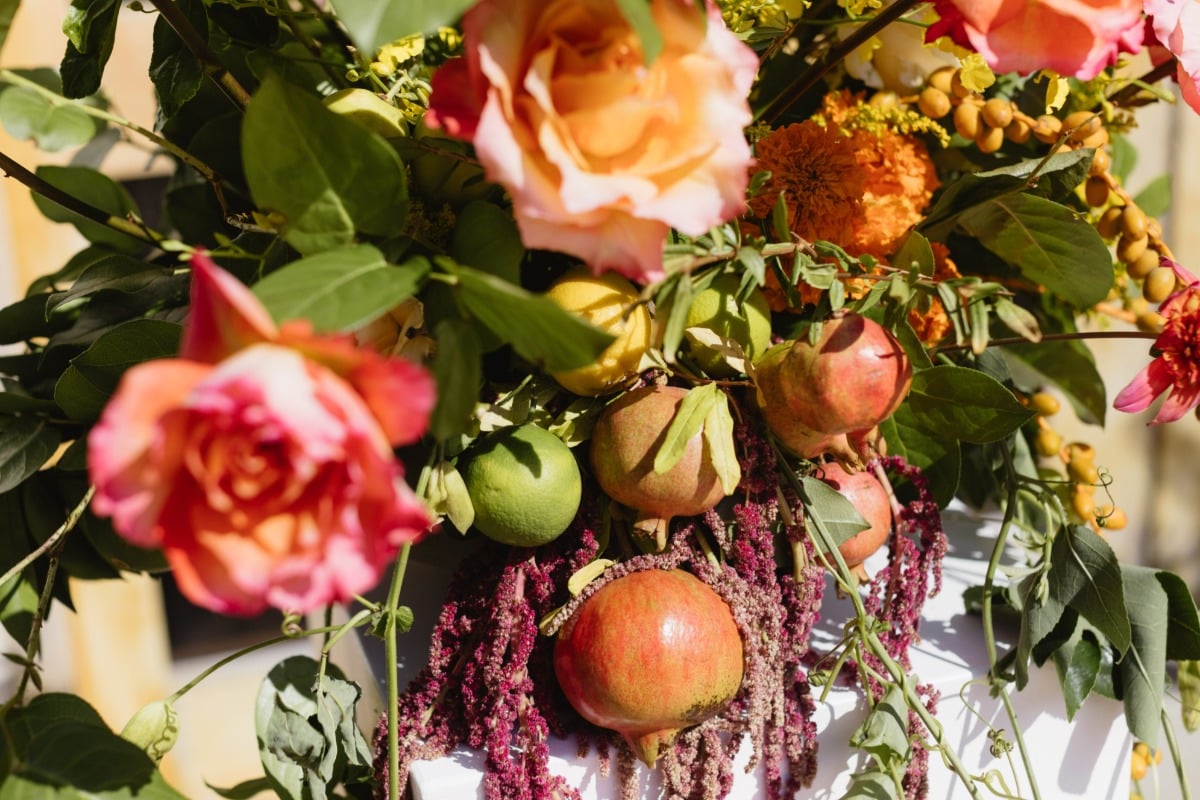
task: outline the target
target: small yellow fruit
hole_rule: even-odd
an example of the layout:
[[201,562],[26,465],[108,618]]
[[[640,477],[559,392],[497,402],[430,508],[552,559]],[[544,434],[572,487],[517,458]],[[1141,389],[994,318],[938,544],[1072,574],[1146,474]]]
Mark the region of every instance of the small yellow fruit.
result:
[[600,396],[620,389],[637,374],[638,365],[651,343],[651,319],[646,305],[639,302],[638,290],[627,280],[612,271],[596,277],[583,266],[571,270],[553,284],[545,295],[565,310],[616,336],[616,340],[592,364],[569,371],[552,373],[552,377],[568,391],[584,396]]

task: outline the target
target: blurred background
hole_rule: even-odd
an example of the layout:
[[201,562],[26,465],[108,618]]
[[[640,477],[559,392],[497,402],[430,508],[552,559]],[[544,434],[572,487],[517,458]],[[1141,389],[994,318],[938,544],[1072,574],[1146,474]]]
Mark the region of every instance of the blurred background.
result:
[[[231,620],[204,615],[180,600],[170,585],[151,579],[129,579],[72,585],[80,614],[56,607],[46,634],[46,688],[74,691],[92,703],[111,726],[117,729],[144,703],[163,698],[230,651],[278,634],[279,619]],[[1200,590],[1200,523],[1195,492],[1200,474],[1200,425],[1191,416],[1174,425],[1146,428],[1150,414],[1130,416],[1111,411],[1106,429],[1080,425],[1065,411],[1052,420],[1066,441],[1087,441],[1096,448],[1096,463],[1112,472],[1112,496],[1129,518],[1128,528],[1107,535],[1122,560],[1173,569]],[[267,648],[223,668],[178,703],[182,727],[179,743],[162,765],[169,780],[191,798],[215,797],[207,784],[224,788],[261,775],[253,729],[253,705],[259,682],[271,666],[292,652],[308,652],[313,645],[300,642]],[[1165,239],[1183,264],[1200,271],[1200,226],[1186,223],[1200,216],[1200,181],[1184,177],[1200,175],[1200,145],[1200,123],[1200,118],[1186,107],[1161,106],[1139,112],[1140,127],[1133,135],[1140,160],[1126,187],[1134,194],[1161,175],[1173,176],[1173,209],[1162,219]],[[0,306],[20,297],[31,279],[56,269],[83,245],[72,227],[49,222],[34,208],[28,189],[13,179],[0,184]],[[147,73],[155,14],[123,9],[116,43],[103,83],[114,112],[149,128],[154,124],[154,97]],[[4,67],[56,66],[66,45],[61,26],[69,0],[31,0],[22,4],[0,59]],[[124,142],[105,155],[104,171],[128,187],[149,215],[170,166],[147,147]],[[1111,397],[1147,363],[1147,341],[1134,339],[1095,342],[1094,349]],[[46,154],[0,129],[0,150],[31,169],[42,163],[67,163],[74,153]],[[381,702],[368,679],[362,718],[372,720]],[[354,663],[353,652],[336,660]]]

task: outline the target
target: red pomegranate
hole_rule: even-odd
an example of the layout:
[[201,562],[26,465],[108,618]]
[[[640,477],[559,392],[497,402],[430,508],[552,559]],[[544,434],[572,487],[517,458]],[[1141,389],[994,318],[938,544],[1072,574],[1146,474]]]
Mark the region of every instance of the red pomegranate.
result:
[[856,534],[841,544],[838,549],[847,566],[861,578],[866,576],[861,564],[886,542],[892,528],[892,511],[888,493],[870,469],[851,473],[835,462],[822,465],[821,479],[848,499],[870,527]]
[[622,734],[643,762],[653,767],[662,749],[670,745],[681,730],[721,712],[741,688],[744,664],[742,640],[728,605],[708,585],[686,571],[647,569],[615,579],[586,600],[560,630],[553,654],[554,672],[569,702],[587,721]]
[[911,364],[898,341],[876,322],[856,314],[847,314],[824,323],[816,344],[810,343],[807,338],[795,341],[780,363],[779,374],[780,387],[799,424],[820,433],[835,434],[866,430],[874,427],[891,415],[905,398],[912,381]]
[[591,461],[596,479],[608,496],[640,512],[635,527],[641,532],[654,538],[660,550],[665,547],[670,521],[674,516],[694,516],[709,510],[724,497],[725,493],[704,442],[702,433],[698,433],[687,442],[685,453],[676,465],[661,475],[654,471],[654,461],[686,390],[668,386],[651,386],[628,392],[608,407],[596,422],[591,439]]
[[780,381],[780,368],[792,346],[793,342],[781,342],[768,350],[754,366],[754,378],[756,386],[756,399],[764,421],[778,443],[795,455],[805,458],[815,458],[826,453],[833,453],[840,459],[858,460],[850,447],[845,434],[828,434],[816,431],[800,422],[788,402]]

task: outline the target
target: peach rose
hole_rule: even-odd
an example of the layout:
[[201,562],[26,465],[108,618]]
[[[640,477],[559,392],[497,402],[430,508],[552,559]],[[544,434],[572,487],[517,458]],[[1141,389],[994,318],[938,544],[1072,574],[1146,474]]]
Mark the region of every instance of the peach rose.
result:
[[472,142],[488,177],[508,189],[524,243],[529,247],[552,249],[580,256],[597,273],[613,269],[640,283],[663,277],[662,250],[669,227],[696,236],[742,212],[751,156],[741,129],[752,121],[747,98],[757,67],[756,55],[729,32],[710,1],[707,18],[692,0],[651,0],[652,12],[665,46],[653,63],[645,66],[640,40],[622,16],[615,0],[480,0],[463,19],[466,57],[446,63],[435,75],[428,124]]
[[1051,68],[1061,74],[1086,80],[1094,77],[1114,62],[1120,52],[1136,52],[1141,46],[1144,29],[1141,0],[935,0],[935,10],[941,19],[927,30],[927,42],[947,34],[958,44],[979,52],[994,71],[1028,73]]
[[1149,16],[1154,35],[1160,45],[1177,59],[1176,77],[1181,89],[1182,97],[1193,110],[1200,114],[1200,22],[1200,4],[1186,0],[1145,0],[1144,9]]
[[404,481],[392,447],[413,442],[426,428],[435,390],[430,375],[418,365],[356,349],[346,339],[315,337],[298,327],[276,329],[251,292],[202,255],[193,261],[192,308],[179,358],[146,362],[128,370],[88,440],[89,470],[96,489],[94,512],[111,517],[115,529],[129,541],[145,547],[162,547],[182,591],[194,603],[224,614],[255,614],[269,606],[304,612],[372,588],[402,543],[418,540],[432,524],[429,514]]

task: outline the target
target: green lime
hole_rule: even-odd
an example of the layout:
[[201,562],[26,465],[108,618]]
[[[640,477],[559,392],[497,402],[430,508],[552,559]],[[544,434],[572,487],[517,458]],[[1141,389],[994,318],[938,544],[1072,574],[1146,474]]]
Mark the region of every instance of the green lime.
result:
[[[727,273],[716,278],[708,287],[696,294],[688,311],[686,326],[708,329],[724,340],[737,342],[751,363],[770,347],[771,329],[770,311],[766,297],[758,288],[753,289],[743,303],[739,304],[737,297],[741,279],[738,275]],[[733,374],[733,368],[726,363],[721,351],[699,342],[692,342],[691,354],[696,363],[709,374],[723,376]]]
[[467,490],[475,509],[475,527],[490,538],[505,544],[528,547],[540,546],[556,538],[570,525],[578,510],[582,489],[580,472],[573,453],[557,436],[535,425],[528,424],[503,429],[485,437],[471,451],[463,474]]

